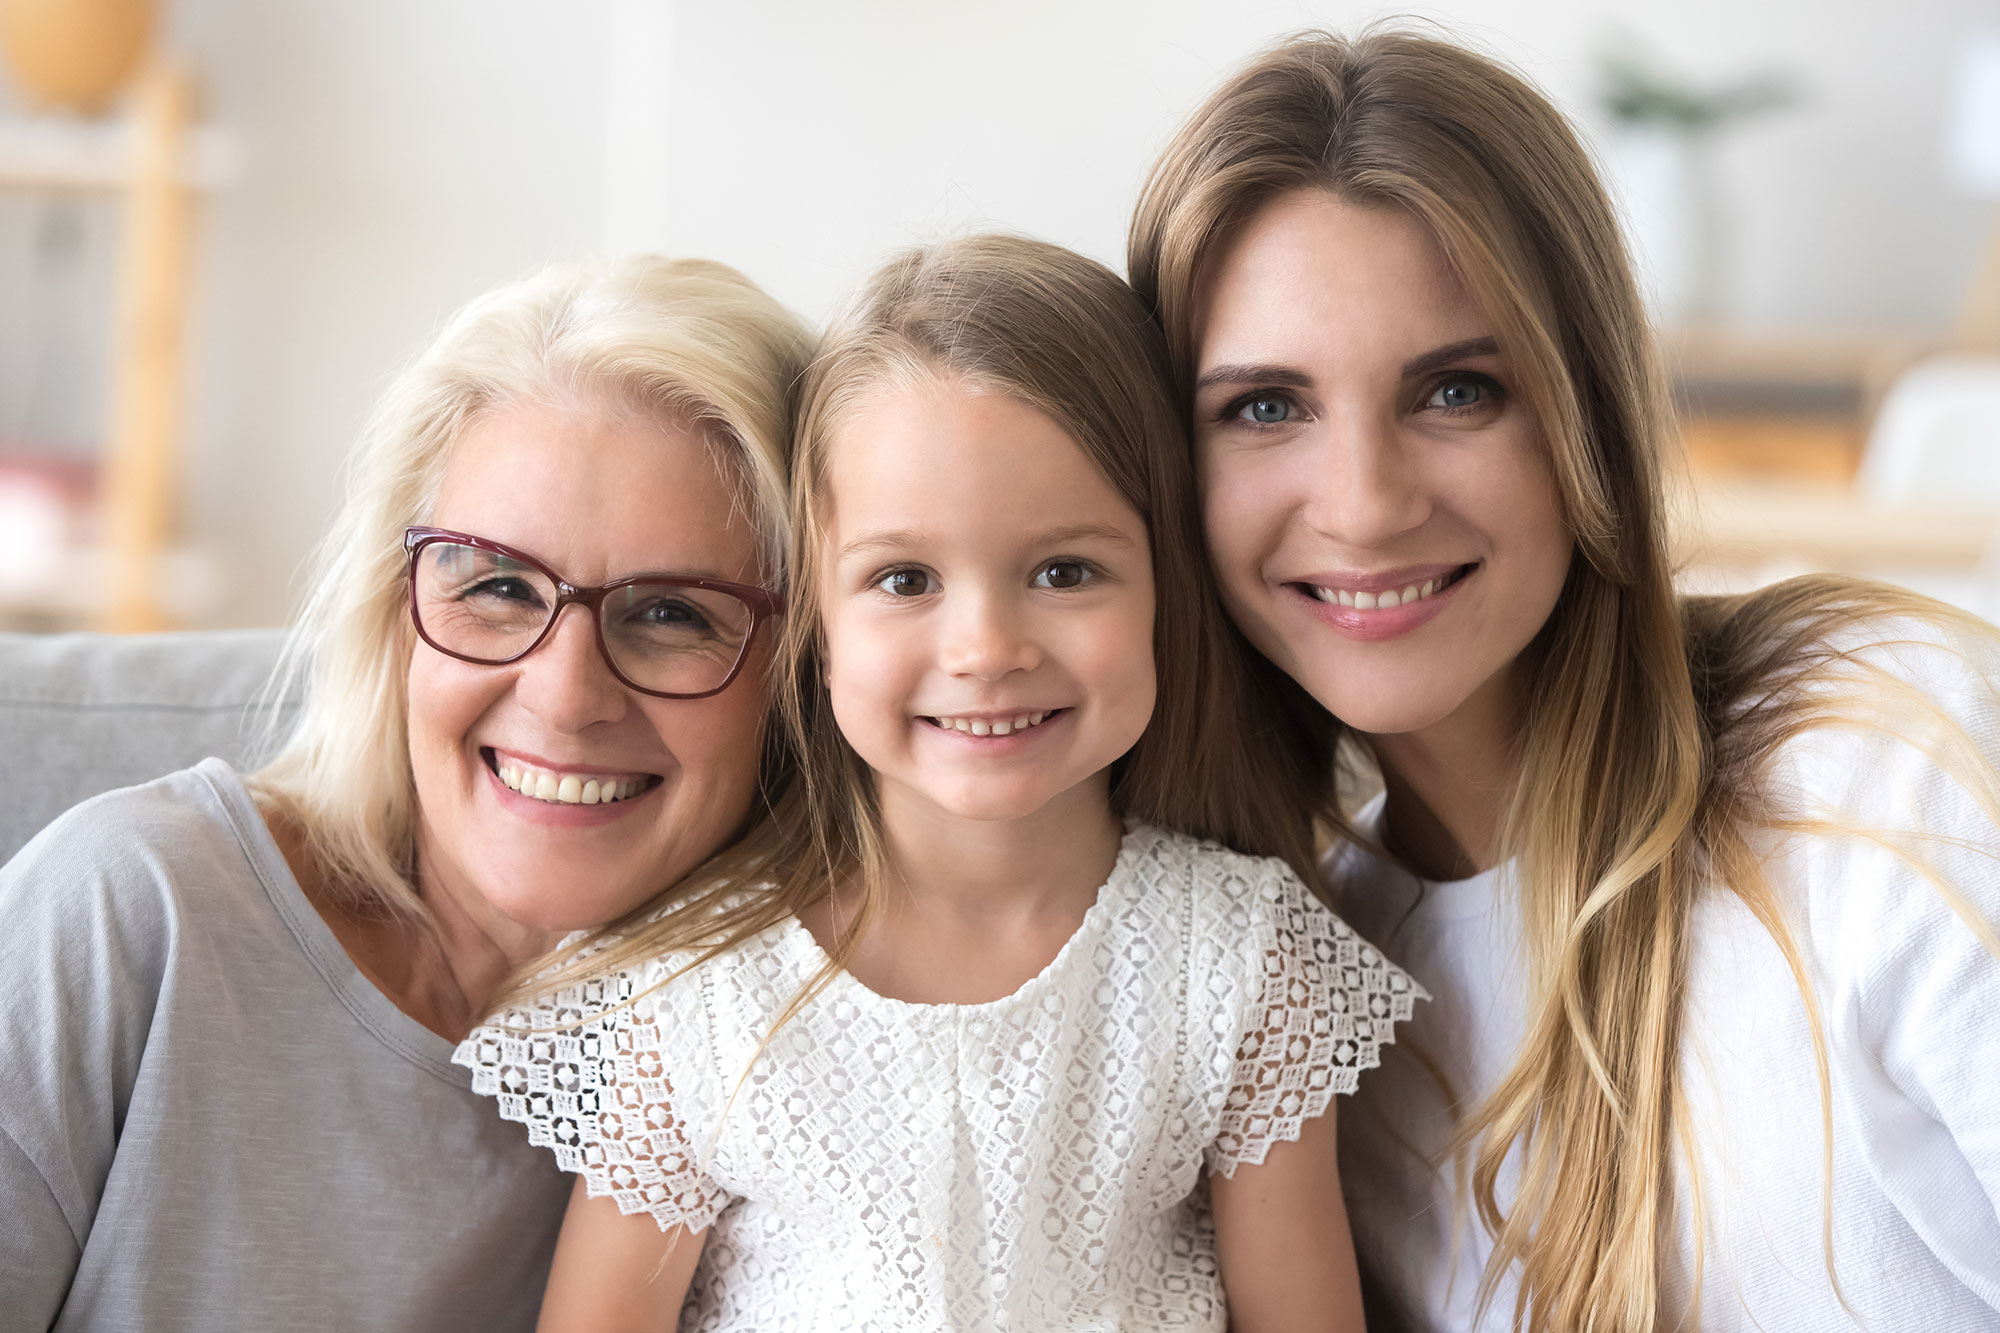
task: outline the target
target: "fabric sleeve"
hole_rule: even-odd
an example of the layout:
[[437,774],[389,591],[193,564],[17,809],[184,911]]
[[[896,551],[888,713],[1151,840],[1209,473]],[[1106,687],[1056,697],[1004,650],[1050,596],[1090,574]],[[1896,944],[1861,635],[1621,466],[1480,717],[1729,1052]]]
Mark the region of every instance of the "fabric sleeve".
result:
[[[632,972],[620,972],[506,1011],[470,1034],[453,1055],[455,1062],[472,1069],[474,1092],[496,1097],[502,1118],[527,1125],[532,1144],[552,1149],[561,1168],[583,1177],[590,1197],[612,1197],[623,1214],[648,1213],[663,1231],[681,1225],[698,1232],[709,1226],[731,1199],[708,1175],[704,1156],[709,1138],[694,1122],[705,1119],[685,1090],[701,1076],[688,1059],[690,1040],[705,1030],[698,989],[691,977],[651,990]],[[657,981],[662,963],[645,969],[646,982]]]
[[74,809],[50,825],[0,870],[0,1070],[0,1208],[0,1306],[13,1326],[46,1328],[61,1309],[92,1231],[148,1041],[172,939],[173,917],[165,866],[158,862],[142,825],[119,816],[131,798],[119,793]]
[[1394,1024],[1411,1019],[1415,1000],[1430,997],[1405,971],[1393,964],[1315,898],[1288,868],[1269,860],[1247,884],[1249,936],[1243,955],[1243,1001],[1234,1068],[1218,1131],[1204,1155],[1209,1171],[1229,1177],[1240,1163],[1261,1164],[1273,1143],[1297,1139],[1305,1123],[1325,1113],[1334,1095],[1354,1092],[1360,1071],[1379,1065],[1381,1045],[1394,1040]]
[[[1808,813],[1861,833],[1814,838],[1806,864],[1815,944],[1832,983],[1826,1021],[1842,1084],[1852,1090],[1852,1124],[1871,1172],[1930,1250],[1987,1303],[2000,1310],[2000,1022],[2000,778],[2000,647],[1932,638],[1895,641],[1866,655],[1937,705],[1942,717],[1903,719],[1893,735],[1843,728],[1802,746],[1787,775]],[[1967,777],[1954,769],[1967,761],[1984,770]],[[1937,743],[1964,744],[1955,761]]]

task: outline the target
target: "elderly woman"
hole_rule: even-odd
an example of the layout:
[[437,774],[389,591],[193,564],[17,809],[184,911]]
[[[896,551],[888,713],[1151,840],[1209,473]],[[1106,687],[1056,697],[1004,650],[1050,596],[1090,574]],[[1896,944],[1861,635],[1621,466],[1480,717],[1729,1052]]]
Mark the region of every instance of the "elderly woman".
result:
[[637,912],[743,829],[780,777],[764,758],[766,656],[779,597],[787,394],[806,353],[804,328],[743,277],[715,263],[640,259],[602,268],[557,270],[487,296],[464,311],[388,392],[355,459],[351,493],[324,547],[291,658],[308,687],[299,727],[269,768],[243,776],[218,760],[85,803],[57,820],[0,872],[0,1217],[0,1294],[9,1327],[62,1329],[529,1328],[569,1189],[547,1157],[473,1095],[449,1053],[508,978],[568,933]]

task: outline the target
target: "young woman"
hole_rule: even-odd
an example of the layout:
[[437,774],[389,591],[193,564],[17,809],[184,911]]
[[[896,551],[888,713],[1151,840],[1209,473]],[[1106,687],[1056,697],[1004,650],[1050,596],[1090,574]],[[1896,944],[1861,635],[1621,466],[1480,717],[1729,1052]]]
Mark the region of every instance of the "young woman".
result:
[[792,496],[798,570],[783,672],[807,801],[717,868],[716,884],[579,960],[587,978],[477,1031],[458,1056],[580,1179],[543,1309],[544,1329],[858,1330],[1357,1330],[1362,1311],[1336,1168],[1333,1096],[1352,1089],[1417,993],[1275,857],[1250,857],[1188,834],[1212,834],[1313,867],[1304,803],[1267,802],[1244,683],[1199,553],[1191,471],[1166,389],[1164,353],[1135,296],[1105,267],[1037,241],[978,236],[892,260],[822,343],[805,386]]
[[1673,426],[1614,214],[1574,133],[1539,93],[1489,60],[1440,41],[1389,33],[1352,41],[1314,32],[1259,56],[1197,111],[1154,168],[1132,225],[1130,271],[1164,326],[1192,423],[1212,555],[1232,615],[1291,692],[1299,739],[1334,791],[1337,757],[1378,768],[1385,791],[1346,825],[1356,837],[1331,866],[1345,912],[1438,995],[1343,1129],[1343,1162],[1358,1245],[1388,1313],[1417,1328],[1645,1329],[2000,1328],[2000,935],[1999,651],[1989,627],[1890,588],[1830,578],[1795,581],[1741,599],[1679,599],[1670,580],[1660,475]]

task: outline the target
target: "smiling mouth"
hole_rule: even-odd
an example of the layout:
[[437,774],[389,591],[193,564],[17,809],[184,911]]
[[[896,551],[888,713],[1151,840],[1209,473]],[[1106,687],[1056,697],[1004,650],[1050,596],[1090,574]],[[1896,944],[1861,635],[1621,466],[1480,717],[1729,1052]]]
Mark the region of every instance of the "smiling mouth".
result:
[[1305,582],[1292,583],[1288,585],[1321,602],[1364,611],[1392,609],[1410,605],[1436,595],[1455,585],[1478,568],[1478,561],[1461,566],[1440,578],[1413,583],[1400,589],[1387,589],[1379,591],[1360,591]]
[[643,794],[664,781],[658,774],[624,775],[598,775],[547,770],[510,757],[503,760],[490,747],[481,750],[485,763],[508,788],[524,796],[550,804],[587,805],[617,803]]
[[950,730],[974,736],[1006,736],[1029,730],[1070,711],[1066,707],[1053,710],[1029,711],[1012,716],[971,718],[948,716],[922,716],[920,720],[942,730]]

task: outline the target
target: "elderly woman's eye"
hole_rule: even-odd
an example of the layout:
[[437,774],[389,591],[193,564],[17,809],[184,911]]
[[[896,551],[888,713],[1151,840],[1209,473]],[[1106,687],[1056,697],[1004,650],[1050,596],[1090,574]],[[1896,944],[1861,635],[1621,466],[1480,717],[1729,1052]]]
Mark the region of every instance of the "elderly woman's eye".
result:
[[465,590],[463,597],[498,602],[538,603],[541,599],[539,590],[525,578],[507,576],[494,576],[476,582]]
[[695,632],[709,629],[709,621],[699,610],[685,601],[677,599],[659,599],[640,608],[637,619],[646,626],[659,629],[674,629]]
[[891,571],[878,579],[875,586],[895,597],[903,598],[920,596],[933,590],[932,580],[926,571],[908,568]]

